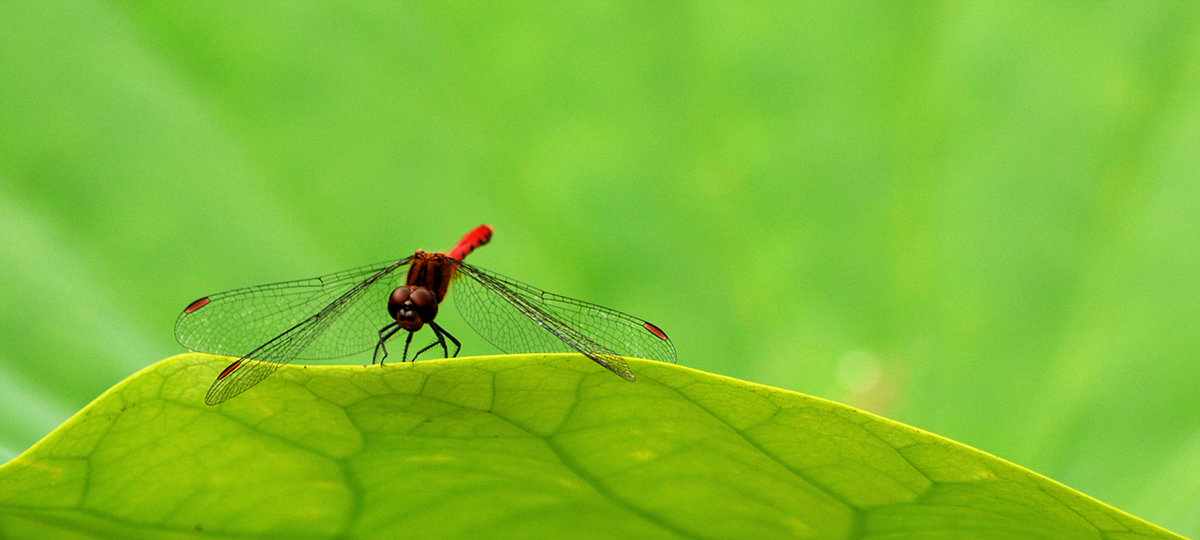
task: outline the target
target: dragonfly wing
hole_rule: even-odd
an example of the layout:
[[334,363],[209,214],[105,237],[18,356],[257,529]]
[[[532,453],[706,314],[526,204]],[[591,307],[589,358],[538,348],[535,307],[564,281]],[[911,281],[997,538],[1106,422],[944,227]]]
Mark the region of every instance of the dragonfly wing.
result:
[[[175,330],[177,340],[190,350],[232,356],[243,356],[264,347],[288,332],[312,333],[309,341],[297,349],[295,344],[286,352],[297,355],[287,359],[312,359],[335,358],[364,351],[374,346],[378,339],[376,331],[390,321],[386,308],[387,296],[393,288],[403,284],[410,258],[360,267],[314,278],[262,285],[217,293],[193,302],[178,318]],[[312,324],[307,320],[329,308],[337,311]],[[358,299],[380,290],[377,301],[349,301],[348,296]]]
[[505,352],[563,352],[578,351],[624,378],[632,381],[635,377],[622,357],[634,357],[674,363],[676,359],[674,346],[662,331],[647,321],[612,309],[551,293],[458,261],[457,276],[463,276],[453,282],[449,296],[453,297],[463,319],[484,338]]
[[206,405],[216,405],[245,391],[271,374],[281,366],[287,363],[312,343],[321,332],[320,326],[325,322],[315,315],[293,328],[277,336],[236,361],[225,369],[211,385],[205,397]]
[[[379,306],[374,303],[361,301],[377,296],[387,299],[384,294],[396,286],[397,276],[405,273],[396,271],[409,262],[405,259],[377,270],[348,289],[341,287],[342,293],[317,311],[257,347],[226,368],[211,385],[204,401],[211,406],[220,403],[245,391],[293,359],[313,355],[305,352],[319,344],[331,352],[337,352],[336,346],[349,347],[361,343],[368,343],[364,350],[378,341],[377,327],[369,326],[377,319],[366,306],[374,304],[387,320],[386,304]],[[251,289],[271,288],[268,285]],[[360,268],[348,272],[357,273]]]

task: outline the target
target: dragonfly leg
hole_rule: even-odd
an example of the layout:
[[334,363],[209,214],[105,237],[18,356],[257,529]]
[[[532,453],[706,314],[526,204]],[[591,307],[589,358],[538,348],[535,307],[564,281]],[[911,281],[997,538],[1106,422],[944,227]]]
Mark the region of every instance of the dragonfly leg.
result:
[[[383,327],[379,330],[379,338],[373,354],[372,365],[377,361],[382,365],[383,361],[388,355],[385,342],[395,334],[399,329],[398,323],[393,322]],[[379,356],[381,349],[383,353],[382,357]]]
[[[461,343],[451,334],[443,328],[433,322],[430,322],[431,327],[433,327],[435,331],[439,333],[449,340],[455,345],[456,349],[452,357],[457,357],[457,356],[461,349]],[[451,357],[446,349],[444,342],[443,347],[447,359]]]
[[431,343],[418,351],[413,357],[413,361],[416,361],[417,357],[424,352],[436,346],[440,343],[444,345],[444,341],[439,333],[438,335],[438,340]]
[[[402,362],[407,361],[407,353],[410,345],[413,338],[414,332],[410,331],[405,342],[404,353],[403,351]],[[414,359],[415,362],[415,356]]]

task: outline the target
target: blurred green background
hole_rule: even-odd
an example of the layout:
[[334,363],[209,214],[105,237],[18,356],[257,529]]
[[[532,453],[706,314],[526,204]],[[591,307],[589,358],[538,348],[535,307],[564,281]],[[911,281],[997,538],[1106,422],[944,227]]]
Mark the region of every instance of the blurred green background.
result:
[[[684,365],[838,400],[980,447],[1185,535],[1200,535],[1200,13],[1192,3],[742,3],[192,3],[0,2],[0,461],[14,457],[115,382],[175,352],[173,320],[188,301],[219,290],[320,274],[450,245],[479,222],[497,227],[493,243],[472,255],[472,262],[541,287],[644,316],[670,332]],[[496,352],[458,321],[447,319],[469,355]]]

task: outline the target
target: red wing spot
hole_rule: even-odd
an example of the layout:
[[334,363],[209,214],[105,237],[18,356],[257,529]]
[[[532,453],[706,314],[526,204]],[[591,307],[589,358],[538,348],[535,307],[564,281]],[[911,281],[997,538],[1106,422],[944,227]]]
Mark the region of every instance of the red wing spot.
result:
[[665,332],[650,322],[647,322],[643,324],[645,328],[659,338],[665,341],[669,340]]
[[185,308],[184,313],[192,313],[207,305],[210,301],[209,297],[205,297],[197,300],[193,302]]
[[217,380],[222,379],[228,375],[240,365],[244,361],[240,359],[230,365],[226,368],[218,375]]

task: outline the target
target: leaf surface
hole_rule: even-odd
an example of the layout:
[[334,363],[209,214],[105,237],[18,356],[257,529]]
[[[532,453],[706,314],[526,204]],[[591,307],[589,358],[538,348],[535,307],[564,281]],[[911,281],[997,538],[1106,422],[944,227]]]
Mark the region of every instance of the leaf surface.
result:
[[0,468],[0,533],[10,537],[64,535],[136,538],[205,535],[236,538],[557,537],[569,530],[574,537],[753,538],[1175,538],[1172,534],[1022,468],[946,439],[832,402],[666,364],[631,360],[638,381],[630,384],[577,355],[476,357],[379,366],[287,366],[248,392],[215,408],[203,405],[204,391],[229,358],[191,353],[161,361],[117,385],[25,453]]

